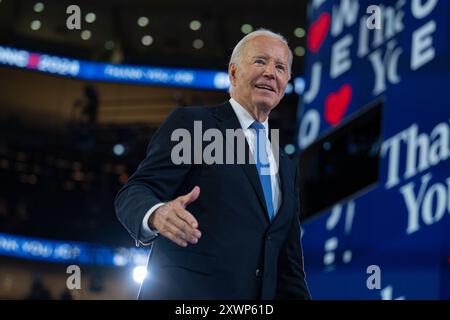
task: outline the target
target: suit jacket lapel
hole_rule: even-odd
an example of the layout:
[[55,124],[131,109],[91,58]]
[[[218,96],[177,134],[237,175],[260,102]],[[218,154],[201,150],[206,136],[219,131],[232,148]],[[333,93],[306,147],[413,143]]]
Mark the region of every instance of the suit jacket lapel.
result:
[[[266,219],[268,222],[268,213],[262,188],[259,178],[257,170],[256,165],[250,163],[248,158],[250,154],[249,144],[245,138],[245,164],[240,165],[257,195],[259,201],[265,212]],[[218,125],[222,132],[225,138],[226,134],[226,129],[242,129],[238,119],[230,103],[228,102],[218,107],[215,115],[218,120]],[[234,157],[234,163],[237,164],[237,157],[236,146],[235,144]]]

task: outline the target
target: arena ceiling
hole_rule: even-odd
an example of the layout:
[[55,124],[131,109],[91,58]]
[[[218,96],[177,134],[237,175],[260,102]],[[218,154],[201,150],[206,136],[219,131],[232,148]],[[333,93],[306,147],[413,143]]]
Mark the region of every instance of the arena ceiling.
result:
[[[49,0],[0,0],[0,43],[32,50],[92,60],[165,66],[190,67],[217,69],[225,69],[232,49],[236,43],[244,34],[241,29],[249,29],[249,24],[253,29],[264,27],[283,34],[297,54],[294,60],[294,74],[302,74],[306,21],[306,0],[279,0],[275,1],[261,0],[234,0],[222,1],[200,0],[115,0],[111,1]],[[68,30],[66,23],[70,15],[66,12],[69,5],[77,5],[81,12],[81,30]]]

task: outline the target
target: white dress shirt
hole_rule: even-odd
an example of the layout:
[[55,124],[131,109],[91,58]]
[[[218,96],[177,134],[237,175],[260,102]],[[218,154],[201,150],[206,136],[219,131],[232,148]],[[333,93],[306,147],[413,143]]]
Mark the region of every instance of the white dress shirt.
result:
[[[266,138],[267,143],[266,148],[269,160],[270,165],[271,179],[272,195],[272,199],[274,210],[274,216],[275,216],[280,206],[281,202],[281,194],[279,177],[278,170],[278,165],[275,160],[272,148],[269,141],[269,130],[268,119],[262,123],[265,128]],[[230,103],[240,123],[245,135],[251,151],[253,155],[256,148],[256,131],[248,127],[255,121],[255,120],[251,114],[235,100],[231,97]]]
[[[268,138],[269,136],[269,131],[268,118],[266,121],[262,123],[266,130],[265,131],[267,137],[266,141],[268,141],[266,147],[270,165],[272,194],[272,198],[274,210],[274,216],[276,215],[281,203],[281,196],[280,183],[278,171],[278,165],[275,160],[271,145]],[[255,130],[251,129],[250,126],[255,120],[251,114],[234,99],[231,97],[229,101],[236,115],[243,130],[252,154],[256,148],[256,134]],[[144,217],[141,227],[141,237],[149,240],[157,236],[158,232],[149,228],[148,221],[152,213],[165,203],[158,203],[149,209]]]

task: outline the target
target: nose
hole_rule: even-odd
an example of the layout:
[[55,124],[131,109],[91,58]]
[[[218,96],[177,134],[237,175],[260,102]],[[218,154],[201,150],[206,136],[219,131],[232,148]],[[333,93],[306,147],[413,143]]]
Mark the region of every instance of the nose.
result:
[[263,75],[268,78],[270,79],[274,79],[275,77],[276,72],[275,63],[271,62],[270,62],[265,65],[265,66]]

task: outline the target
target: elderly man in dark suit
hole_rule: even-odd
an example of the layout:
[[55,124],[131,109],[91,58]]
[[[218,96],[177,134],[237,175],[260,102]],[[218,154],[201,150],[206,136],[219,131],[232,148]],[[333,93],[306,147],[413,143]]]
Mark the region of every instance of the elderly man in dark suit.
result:
[[[234,48],[229,65],[230,90],[231,100],[217,107],[191,107],[179,108],[170,115],[150,141],[146,157],[116,197],[116,215],[138,244],[153,244],[148,266],[149,275],[141,286],[139,297],[143,299],[310,299],[305,279],[300,232],[297,171],[296,165],[269,141],[268,116],[283,97],[290,76],[292,53],[283,37],[268,30],[260,29],[245,36]],[[229,130],[242,133],[244,149],[228,143],[214,151],[225,158],[213,162],[201,160],[206,141],[201,141],[201,151],[191,146],[183,150],[182,161],[174,156],[180,149],[180,132],[195,138],[199,123],[202,131],[215,130],[226,137]],[[243,149],[245,161],[239,161]]]

